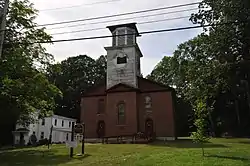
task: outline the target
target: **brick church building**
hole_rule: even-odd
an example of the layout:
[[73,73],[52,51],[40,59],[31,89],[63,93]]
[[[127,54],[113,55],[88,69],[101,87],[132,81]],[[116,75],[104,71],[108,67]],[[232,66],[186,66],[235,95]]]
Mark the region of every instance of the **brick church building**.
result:
[[85,138],[112,137],[122,135],[130,135],[140,132],[150,132],[155,134],[156,138],[161,139],[176,139],[175,127],[174,106],[175,92],[173,88],[155,82],[142,77],[140,65],[141,64],[140,60],[143,56],[137,43],[137,37],[140,36],[135,23],[129,23],[131,24],[126,24],[107,27],[113,35],[111,47],[105,47],[107,54],[107,74],[106,79],[102,84],[96,85],[85,92],[82,97],[81,104],[81,122],[85,123]]

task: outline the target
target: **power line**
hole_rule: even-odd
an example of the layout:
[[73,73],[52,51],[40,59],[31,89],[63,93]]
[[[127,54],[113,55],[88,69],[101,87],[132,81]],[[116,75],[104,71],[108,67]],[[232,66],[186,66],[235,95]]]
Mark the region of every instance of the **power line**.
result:
[[[142,22],[137,23],[138,25],[147,24],[159,22],[168,21],[180,19],[186,18],[190,18],[190,16],[182,16],[184,17],[179,17],[164,19],[150,21]],[[93,29],[89,29],[79,30],[73,31],[63,32],[50,34],[52,35],[56,35],[67,34],[74,33],[83,32],[90,31],[103,30],[107,28],[91,28]]]
[[155,16],[164,15],[183,12],[189,11],[193,11],[199,9],[197,8],[193,8],[189,9],[181,10],[169,12],[160,13],[148,15],[139,16],[127,18],[119,19],[111,20],[96,22],[87,23],[72,25],[58,27],[50,28],[46,29],[48,30],[59,29],[68,28],[81,26],[86,25],[90,25],[99,24],[112,22],[121,21],[129,20],[133,19],[142,18]]
[[121,0],[106,0],[108,1],[103,1],[91,3],[82,4],[78,5],[69,6],[57,8],[42,9],[38,10],[41,12],[48,11],[59,10],[73,8],[84,6],[87,6],[99,4],[108,3],[120,1]]
[[[63,42],[76,41],[86,40],[97,39],[109,38],[119,36],[132,35],[136,35],[133,33],[129,34],[113,35],[102,36],[88,37],[81,38],[65,39],[55,40],[49,41],[45,41],[29,42],[31,43],[27,42],[17,43],[18,44],[38,44],[55,43]],[[155,33],[168,32],[177,31],[193,29],[208,27],[213,26],[211,25],[205,25],[203,26],[199,25],[197,26],[181,27],[177,28],[165,29],[159,30],[145,31],[140,33],[140,35],[143,34],[150,34]],[[13,44],[11,43],[5,43],[8,44]]]
[[[114,35],[104,36],[86,37],[82,38],[64,39],[48,41],[44,41],[30,42],[23,42],[9,43],[5,43],[6,45],[19,44],[37,44],[56,43],[60,42],[75,41],[88,40],[95,39],[110,38],[118,36],[135,35],[135,33],[130,33],[132,34],[126,34]],[[168,32],[177,31],[193,29],[209,27],[216,26],[226,25],[231,24],[239,24],[239,22],[227,22],[225,23],[221,23],[205,25],[191,26],[187,27],[183,27],[167,29],[156,30],[146,31],[139,33],[140,35],[145,34],[151,34],[155,33]],[[247,21],[242,21],[245,22]]]
[[54,33],[50,35],[56,35],[67,34],[74,33],[83,32],[92,31],[103,30],[107,28],[93,28],[89,29],[79,30],[66,32]]
[[190,3],[178,5],[164,7],[151,9],[138,11],[125,13],[120,14],[110,15],[95,17],[90,18],[82,19],[67,21],[58,22],[45,24],[39,25],[37,26],[49,26],[63,24],[67,24],[71,23],[84,21],[95,20],[107,18],[116,17],[120,16],[136,14],[149,12],[162,10],[175,8],[184,7],[188,6],[195,5],[199,4],[201,2],[197,2],[195,3]]
[[183,17],[179,17],[164,19],[157,20],[142,22],[137,23],[140,24],[142,24],[140,25],[145,24],[154,23],[166,21],[175,20],[186,18],[190,18],[190,16],[181,16]]

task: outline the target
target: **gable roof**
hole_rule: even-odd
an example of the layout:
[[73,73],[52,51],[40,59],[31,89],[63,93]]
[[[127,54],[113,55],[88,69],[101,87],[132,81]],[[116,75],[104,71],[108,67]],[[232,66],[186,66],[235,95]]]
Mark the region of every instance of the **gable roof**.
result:
[[171,87],[154,81],[141,77],[138,76],[138,88],[135,88],[129,85],[122,83],[120,83],[108,89],[106,89],[106,81],[103,81],[99,84],[97,84],[88,89],[82,96],[83,97],[99,96],[103,96],[107,95],[107,93],[126,92],[136,91],[138,92],[145,93],[165,91],[175,91],[175,89]]
[[160,92],[160,90],[171,91],[175,91],[175,89],[171,87],[160,83],[152,80],[147,79],[142,77],[138,77],[138,86],[141,91],[152,91],[156,90],[155,91],[159,90]]
[[136,88],[129,85],[122,83],[120,83],[112,87],[105,91],[108,93],[119,92],[136,91],[139,91],[139,88]]

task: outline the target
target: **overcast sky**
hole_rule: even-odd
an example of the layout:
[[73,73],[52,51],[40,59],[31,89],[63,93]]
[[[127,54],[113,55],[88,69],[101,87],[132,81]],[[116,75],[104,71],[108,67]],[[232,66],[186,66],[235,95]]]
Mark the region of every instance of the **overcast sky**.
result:
[[[199,1],[197,0],[29,0],[34,4],[36,9],[40,10],[39,16],[36,20],[38,24],[44,24],[64,21],[88,18],[103,16],[136,11],[183,4]],[[118,20],[124,18],[134,17],[183,10],[199,7],[196,5],[171,9],[145,13],[105,19],[81,22],[69,24],[56,25],[47,27],[49,34],[64,32],[100,28],[104,28],[109,25],[113,25],[123,23],[137,22],[137,25],[139,32],[188,26],[192,26],[192,23],[186,18],[147,24],[139,24],[140,22],[144,22],[157,20],[168,19],[179,17],[190,16],[191,13],[196,12],[196,10],[155,16],[123,21],[117,21],[99,24],[87,24],[89,23],[112,20]],[[194,37],[201,32],[201,29],[192,29],[190,30],[171,32],[148,34],[143,35],[137,40],[144,57],[142,59],[142,71],[144,76],[150,73],[158,62],[165,56],[171,56],[179,44]],[[55,43],[52,45],[46,45],[48,52],[54,55],[56,61],[60,61],[72,56],[76,56],[80,54],[84,55],[85,54],[95,59],[102,55],[107,55],[104,47],[112,45],[110,37],[105,39],[101,39]],[[96,36],[111,35],[108,29],[101,29],[103,30],[87,31],[79,33],[75,33],[59,35],[53,35],[54,40]],[[85,25],[74,27],[67,27],[68,25],[85,24]],[[61,27],[65,27],[60,29],[50,29],[52,28]],[[70,6],[77,6],[79,7],[64,8]],[[53,10],[55,8],[62,8],[62,9]]]

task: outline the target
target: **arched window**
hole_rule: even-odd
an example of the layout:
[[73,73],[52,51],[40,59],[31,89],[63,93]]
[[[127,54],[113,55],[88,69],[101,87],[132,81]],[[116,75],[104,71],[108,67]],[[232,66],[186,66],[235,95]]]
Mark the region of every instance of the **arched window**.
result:
[[117,106],[118,112],[118,124],[120,125],[125,124],[125,103],[124,102],[120,102]]
[[152,98],[149,96],[145,96],[144,100],[145,104],[145,108],[147,109],[151,109],[152,107]]

